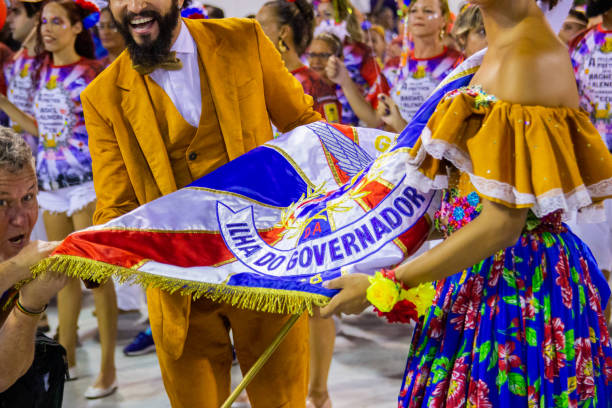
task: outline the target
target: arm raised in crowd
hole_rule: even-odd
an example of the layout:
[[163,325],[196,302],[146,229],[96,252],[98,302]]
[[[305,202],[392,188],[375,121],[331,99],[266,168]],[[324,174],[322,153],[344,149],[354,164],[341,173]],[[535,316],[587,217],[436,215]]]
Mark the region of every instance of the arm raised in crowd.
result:
[[24,131],[34,136],[38,137],[38,127],[34,118],[21,110],[11,102],[4,95],[0,94],[0,110],[3,110],[11,119],[22,127]]
[[258,22],[252,21],[258,46],[260,62],[262,71],[266,104],[271,120],[281,132],[287,132],[298,126],[321,120],[321,116],[313,110],[313,99],[308,95],[304,94],[302,86],[298,80],[287,70],[278,52],[270,40],[266,36]]
[[341,87],[351,107],[359,119],[368,127],[379,127],[381,124],[381,119],[370,103],[364,98],[362,91],[356,83],[351,78],[342,60],[335,56],[329,58],[326,70],[328,78]]
[[85,92],[81,97],[89,141],[89,146],[92,159],[92,169],[94,176],[94,184],[97,198],[96,209],[93,218],[94,225],[101,224],[124,214],[140,206],[133,188],[113,129],[99,114]]

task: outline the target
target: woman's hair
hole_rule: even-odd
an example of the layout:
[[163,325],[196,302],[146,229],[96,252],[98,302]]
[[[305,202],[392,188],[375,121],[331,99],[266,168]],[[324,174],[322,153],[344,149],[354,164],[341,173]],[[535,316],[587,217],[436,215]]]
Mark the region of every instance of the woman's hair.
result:
[[357,17],[353,11],[355,9],[349,0],[336,0],[337,8],[337,14],[336,18],[341,21],[346,21],[346,28],[349,35],[352,40],[359,42],[363,42],[363,32],[360,25],[359,21]]
[[383,39],[384,40],[386,40],[385,31],[385,30],[381,25],[373,24],[370,29],[370,30],[378,33]]
[[480,9],[476,6],[469,6],[464,9],[459,15],[456,20],[453,26],[452,33],[455,38],[460,39],[466,37],[470,31],[474,29],[478,29],[484,27],[484,23]]
[[341,40],[335,34],[328,32],[323,32],[315,37],[314,40],[319,40],[325,42],[330,48],[333,55],[339,58],[343,58],[343,45]]
[[585,13],[579,10],[575,9],[571,9],[569,13],[569,16],[573,17],[583,23],[584,23],[585,27],[588,23],[588,19]]
[[275,0],[267,2],[264,6],[269,6],[274,9],[278,18],[279,25],[288,25],[291,29],[296,50],[299,55],[303,54],[312,40],[314,27],[314,13],[312,5],[306,0],[296,0],[292,2],[285,0]]
[[42,1],[40,2],[21,2],[23,5],[26,12],[27,17],[29,18],[33,17],[36,13],[40,12],[42,8],[43,3]]
[[[443,17],[449,22],[450,22],[451,16],[450,8],[449,8],[447,0],[438,0],[438,3]],[[408,5],[408,11],[410,8],[414,2],[411,2],[409,7]]]
[[[88,16],[91,12],[81,7],[73,0],[50,0],[44,4],[56,3],[63,7],[66,11],[71,25],[78,23],[82,23],[84,18]],[[91,59],[95,58],[95,47],[90,32],[83,27],[81,31],[76,37],[74,46],[76,52],[79,56]],[[44,48],[41,31],[42,19],[42,12],[39,20],[39,24],[37,28],[37,45],[36,50],[38,55],[44,54]]]
[[544,2],[548,3],[550,9],[554,8],[557,4],[559,0],[544,0]]
[[443,16],[448,20],[450,19],[450,11],[447,0],[439,0],[439,5]]

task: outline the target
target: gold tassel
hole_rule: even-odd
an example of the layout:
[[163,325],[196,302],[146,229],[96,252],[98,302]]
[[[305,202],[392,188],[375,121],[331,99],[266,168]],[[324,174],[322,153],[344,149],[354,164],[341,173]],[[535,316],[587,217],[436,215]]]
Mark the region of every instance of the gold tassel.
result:
[[298,314],[306,310],[312,315],[314,307],[326,305],[331,299],[323,295],[277,289],[245,287],[238,287],[164,277],[147,273],[136,269],[146,262],[142,262],[132,268],[127,268],[108,264],[90,259],[67,255],[55,255],[38,263],[31,268],[32,273],[37,276],[48,271],[65,274],[71,277],[95,281],[99,283],[115,276],[122,283],[136,283],[144,288],[151,287],[157,288],[170,293],[176,293],[186,296],[191,296],[195,299],[202,297],[218,302],[228,303],[239,308],[272,313],[285,314]]

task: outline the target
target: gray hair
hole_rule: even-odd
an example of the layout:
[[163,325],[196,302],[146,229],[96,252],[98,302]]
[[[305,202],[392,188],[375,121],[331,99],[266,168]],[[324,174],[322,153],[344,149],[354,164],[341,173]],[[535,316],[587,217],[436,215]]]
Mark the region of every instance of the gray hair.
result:
[[10,128],[0,126],[0,170],[5,170],[12,173],[16,173],[33,164],[33,158],[31,149],[22,136],[18,134]]

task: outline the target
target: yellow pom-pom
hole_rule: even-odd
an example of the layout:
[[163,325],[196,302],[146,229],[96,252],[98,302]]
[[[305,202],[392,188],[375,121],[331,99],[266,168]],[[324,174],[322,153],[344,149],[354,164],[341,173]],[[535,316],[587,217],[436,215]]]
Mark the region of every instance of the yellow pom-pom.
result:
[[436,292],[434,285],[431,283],[423,283],[418,286],[414,288],[407,290],[403,290],[398,300],[407,300],[415,304],[419,317],[423,316],[431,306]]
[[369,278],[370,284],[367,290],[367,300],[380,311],[383,312],[390,312],[399,299],[400,293],[400,289],[396,283],[389,279],[384,277],[379,271],[374,276]]

